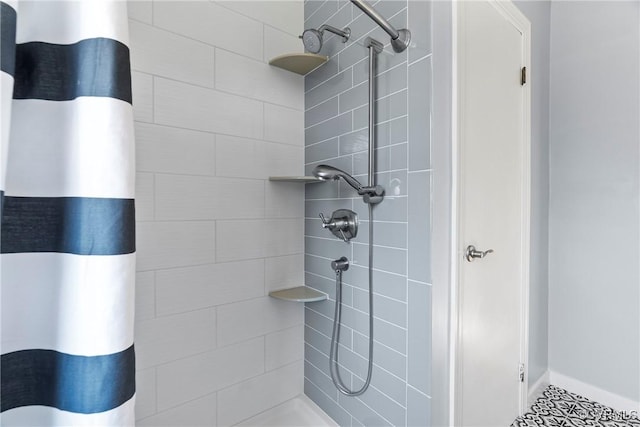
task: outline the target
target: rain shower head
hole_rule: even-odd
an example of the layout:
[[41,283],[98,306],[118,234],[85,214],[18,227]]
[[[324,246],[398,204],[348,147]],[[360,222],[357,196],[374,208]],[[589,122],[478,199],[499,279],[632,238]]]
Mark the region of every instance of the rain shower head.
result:
[[316,53],[320,52],[323,43],[322,34],[318,30],[314,29],[306,29],[301,36],[304,46],[307,51],[312,53]]
[[325,30],[340,36],[342,37],[342,42],[344,43],[350,38],[350,30],[347,26],[343,31],[329,25],[322,25],[318,30],[314,29],[306,29],[300,37],[302,40],[305,48],[308,52],[317,53],[321,50],[323,43],[323,35]]

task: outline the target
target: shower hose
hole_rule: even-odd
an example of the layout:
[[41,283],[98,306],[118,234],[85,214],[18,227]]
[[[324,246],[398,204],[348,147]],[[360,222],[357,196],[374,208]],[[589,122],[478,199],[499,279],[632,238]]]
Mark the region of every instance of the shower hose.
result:
[[372,268],[373,262],[373,209],[372,204],[368,204],[369,222],[369,229],[368,235],[369,239],[368,250],[368,282],[369,304],[369,336],[368,359],[368,370],[366,379],[364,384],[360,389],[353,391],[348,388],[344,383],[339,373],[338,356],[338,350],[342,308],[342,269],[336,267],[336,292],[335,309],[330,351],[330,371],[332,380],[337,389],[343,394],[347,396],[357,396],[361,395],[366,391],[370,384],[372,375],[373,355],[373,289],[372,285],[373,279],[373,272]]

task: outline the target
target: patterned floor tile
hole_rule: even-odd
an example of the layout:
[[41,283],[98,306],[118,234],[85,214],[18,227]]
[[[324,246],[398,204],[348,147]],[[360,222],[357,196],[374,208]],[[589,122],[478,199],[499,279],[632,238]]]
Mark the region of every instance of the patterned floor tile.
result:
[[590,400],[582,396],[574,394],[551,384],[534,403],[531,407],[530,411],[519,417],[512,423],[511,427],[534,427],[538,426],[557,427],[640,427],[640,419],[634,414],[620,413],[606,406]]

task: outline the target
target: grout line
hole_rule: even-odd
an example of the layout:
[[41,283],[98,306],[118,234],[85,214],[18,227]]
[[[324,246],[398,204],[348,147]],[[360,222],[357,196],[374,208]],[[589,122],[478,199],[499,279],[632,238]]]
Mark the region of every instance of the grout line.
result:
[[412,61],[408,63],[408,67],[409,67],[417,63],[422,61],[433,57],[433,53],[429,52],[431,53],[426,54],[426,55]]

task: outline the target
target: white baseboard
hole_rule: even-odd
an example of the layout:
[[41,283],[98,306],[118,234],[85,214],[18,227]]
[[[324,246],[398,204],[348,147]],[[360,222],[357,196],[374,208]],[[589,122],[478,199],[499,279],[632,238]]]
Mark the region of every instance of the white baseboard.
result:
[[550,373],[547,369],[543,374],[534,384],[529,387],[528,392],[528,398],[527,402],[528,406],[531,406],[537,398],[541,396],[542,391],[547,388],[550,383]]
[[640,402],[612,393],[592,385],[585,383],[573,378],[560,374],[556,372],[550,371],[549,376],[550,383],[571,392],[585,397],[589,399],[605,405],[617,410],[630,412],[640,410]]

